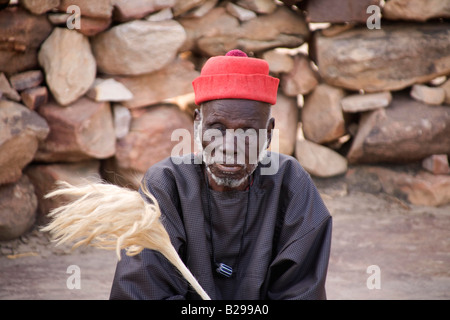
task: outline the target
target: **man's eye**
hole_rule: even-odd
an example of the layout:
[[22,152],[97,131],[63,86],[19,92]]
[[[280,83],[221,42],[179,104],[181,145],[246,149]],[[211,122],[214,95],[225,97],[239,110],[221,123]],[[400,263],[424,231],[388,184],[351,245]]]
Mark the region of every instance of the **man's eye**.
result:
[[222,126],[213,126],[212,129],[218,130],[223,134],[227,133],[226,132],[226,128]]

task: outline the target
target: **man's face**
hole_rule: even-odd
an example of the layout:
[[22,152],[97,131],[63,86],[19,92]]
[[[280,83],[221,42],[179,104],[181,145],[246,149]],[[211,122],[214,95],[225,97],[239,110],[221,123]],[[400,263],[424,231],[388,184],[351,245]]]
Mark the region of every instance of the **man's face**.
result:
[[197,137],[201,142],[205,164],[211,177],[219,185],[231,188],[235,188],[244,183],[257,167],[257,162],[265,152],[269,144],[274,123],[274,118],[269,119],[270,113],[270,104],[251,100],[237,99],[224,99],[206,102],[202,106],[202,115],[196,112],[196,120],[201,120],[201,137]]

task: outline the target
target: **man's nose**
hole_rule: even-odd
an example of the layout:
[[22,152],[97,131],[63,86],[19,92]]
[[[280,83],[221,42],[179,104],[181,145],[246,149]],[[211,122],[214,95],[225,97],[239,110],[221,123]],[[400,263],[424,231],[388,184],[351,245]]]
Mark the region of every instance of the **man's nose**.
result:
[[220,145],[218,149],[220,156],[224,158],[226,163],[231,163],[235,161],[234,157],[235,158],[237,154],[236,145],[236,141],[235,137],[233,133],[226,133],[223,137],[222,142]]
[[223,147],[224,145],[224,151],[228,153],[229,154],[236,154],[237,152],[237,137],[234,133],[234,131],[227,130],[227,131],[224,138],[224,142]]

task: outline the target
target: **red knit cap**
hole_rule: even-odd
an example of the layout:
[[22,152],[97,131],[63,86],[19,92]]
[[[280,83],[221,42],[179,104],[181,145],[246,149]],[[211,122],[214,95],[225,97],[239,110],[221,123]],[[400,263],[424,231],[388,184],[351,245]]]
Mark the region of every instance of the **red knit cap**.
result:
[[243,52],[239,50],[232,50],[224,56],[218,56],[209,58],[201,70],[201,75],[193,81],[193,85],[195,94],[195,103],[199,106],[202,102],[219,99],[245,99],[266,102],[274,105],[276,102],[279,79],[269,76],[269,65],[265,60],[254,58],[250,58]]

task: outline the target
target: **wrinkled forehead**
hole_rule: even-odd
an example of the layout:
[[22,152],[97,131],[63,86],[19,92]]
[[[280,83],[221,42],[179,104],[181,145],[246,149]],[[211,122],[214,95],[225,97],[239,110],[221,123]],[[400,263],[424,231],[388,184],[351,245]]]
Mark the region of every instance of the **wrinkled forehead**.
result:
[[265,125],[270,115],[270,104],[254,100],[238,99],[219,99],[206,102],[201,105],[202,117],[204,122],[217,121],[224,121],[228,123],[246,123],[261,124]]

